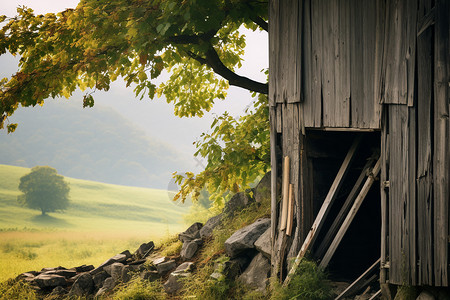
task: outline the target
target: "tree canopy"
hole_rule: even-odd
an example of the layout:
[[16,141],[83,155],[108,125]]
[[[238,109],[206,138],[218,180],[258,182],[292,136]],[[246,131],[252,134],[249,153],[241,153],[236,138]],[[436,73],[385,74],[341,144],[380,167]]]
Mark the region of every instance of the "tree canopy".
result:
[[[0,80],[0,128],[7,127],[10,133],[18,124],[8,124],[7,118],[20,106],[42,105],[47,97],[70,96],[78,88],[84,91],[83,106],[93,106],[95,90],[108,90],[112,81],[122,76],[128,86],[133,86],[136,96],[151,98],[165,96],[166,101],[174,104],[174,114],[181,117],[201,116],[211,109],[216,99],[225,99],[227,89],[231,84],[263,95],[268,93],[268,85],[237,74],[235,70],[240,67],[246,39],[238,30],[242,25],[252,30],[267,30],[267,1],[261,0],[93,0],[81,0],[75,9],[68,9],[57,14],[34,15],[31,9],[24,7],[18,8],[18,15],[11,18],[1,15],[0,20],[5,24],[0,31],[0,54],[9,53],[20,56],[19,71],[10,78]],[[254,118],[245,117],[236,123],[226,115],[217,118],[212,127],[214,133],[205,135],[198,144],[199,154],[208,158],[207,172],[219,175],[226,186],[237,190],[263,171],[259,162],[256,174],[255,167],[244,168],[247,163],[264,161],[268,146],[263,139],[267,137],[268,125],[263,131],[260,124],[267,125],[266,97],[260,96],[255,104],[255,109],[249,112]],[[197,188],[209,183],[213,193],[225,185],[215,183],[206,175],[193,181],[193,174],[187,173],[183,186],[184,190],[179,196],[185,198],[188,193],[198,194]],[[230,166],[225,157],[242,165],[238,174],[224,171]],[[169,78],[158,84],[156,79],[167,71]],[[253,126],[255,128],[243,128],[242,123]]]
[[63,176],[57,174],[56,169],[46,166],[37,166],[32,168],[30,173],[27,174],[20,178],[19,190],[24,194],[18,195],[18,202],[22,205],[36,210],[40,210],[43,216],[44,215],[49,212],[53,212],[66,209],[69,204],[69,193],[70,189],[69,184],[65,181]]

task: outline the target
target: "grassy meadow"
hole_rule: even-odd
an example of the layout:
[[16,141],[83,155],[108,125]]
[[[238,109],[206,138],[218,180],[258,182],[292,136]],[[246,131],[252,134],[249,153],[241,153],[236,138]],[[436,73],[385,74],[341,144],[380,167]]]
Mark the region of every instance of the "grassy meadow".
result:
[[0,165],[0,282],[26,271],[39,270],[44,267],[55,267],[60,265],[68,268],[86,264],[98,265],[113,255],[127,249],[133,251],[142,243],[152,240],[156,242],[185,229],[186,225],[182,223],[183,215],[188,211],[188,207],[174,204],[170,199],[170,193],[162,190],[122,186],[70,178],[66,177],[71,189],[70,196],[71,206],[64,213],[50,213],[45,217],[38,211],[18,206],[17,197],[20,193],[18,186],[20,177],[29,172],[28,168]]

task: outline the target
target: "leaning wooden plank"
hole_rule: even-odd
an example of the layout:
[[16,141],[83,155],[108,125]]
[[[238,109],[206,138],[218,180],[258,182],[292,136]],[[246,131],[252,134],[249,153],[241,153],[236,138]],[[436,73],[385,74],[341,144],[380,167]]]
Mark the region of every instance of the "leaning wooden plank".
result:
[[337,194],[348,171],[350,165],[353,159],[357,149],[361,141],[362,137],[360,134],[358,137],[356,137],[345,158],[331,187],[313,224],[295,260],[293,265],[286,278],[283,285],[287,286],[292,276],[295,272],[301,260],[313,244],[320,230],[332,204]]
[[319,266],[324,269],[328,264],[335,252],[342,239],[350,225],[361,205],[366,196],[370,189],[374,181],[380,170],[381,160],[379,158],[373,169],[371,175],[367,179],[364,185],[354,203],[350,211],[327,251]]
[[339,228],[342,224],[345,217],[350,209],[363,185],[364,181],[368,174],[369,169],[372,167],[376,159],[371,158],[367,162],[363,168],[354,186],[346,199],[333,223],[328,230],[325,236],[322,240],[319,247],[317,249],[314,254],[316,258],[320,258],[324,255],[332,240]]
[[373,297],[369,298],[369,300],[373,300],[378,298],[381,294],[381,289],[379,290],[373,295],[371,296]]
[[290,183],[289,188],[289,195],[288,200],[289,198],[288,205],[288,214],[287,219],[286,234],[287,236],[291,236],[293,224],[294,210],[294,202],[293,189],[294,185]]
[[281,218],[280,231],[286,229],[289,200],[289,157],[285,155],[283,166],[283,185],[282,196],[283,194],[282,211]]
[[342,299],[345,297],[358,285],[365,280],[367,276],[373,272],[379,266],[380,260],[379,258],[373,265],[372,265],[359,277],[345,290],[339,295],[334,299],[337,300]]

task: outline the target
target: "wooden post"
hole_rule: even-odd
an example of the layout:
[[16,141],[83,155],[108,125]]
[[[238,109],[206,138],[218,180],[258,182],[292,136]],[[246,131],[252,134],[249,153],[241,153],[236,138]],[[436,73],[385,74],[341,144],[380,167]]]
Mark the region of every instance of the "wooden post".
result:
[[289,197],[288,212],[287,225],[286,230],[286,234],[287,236],[291,236],[293,224],[294,210],[294,197],[293,192],[294,194],[294,188],[293,184],[290,184],[289,187]]
[[282,211],[281,218],[280,231],[285,230],[286,228],[287,223],[287,219],[289,200],[289,157],[285,156],[284,160],[283,169],[283,185],[282,196],[283,194]]
[[277,165],[276,142],[276,115],[275,106],[271,106],[269,109],[270,115],[269,114],[270,120],[270,145],[271,167],[271,240],[272,250],[275,242],[276,233],[277,221]]

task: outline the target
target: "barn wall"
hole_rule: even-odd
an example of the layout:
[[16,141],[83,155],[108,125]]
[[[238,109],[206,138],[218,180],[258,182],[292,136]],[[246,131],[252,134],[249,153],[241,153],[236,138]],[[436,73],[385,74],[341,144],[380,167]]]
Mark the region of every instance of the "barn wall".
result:
[[[291,180],[295,187],[295,235],[288,237],[278,234],[275,223],[272,230],[274,244],[272,264],[279,264],[287,254],[295,257],[312,223],[314,215],[312,190],[308,182],[311,166],[305,153],[308,129],[360,131],[369,130],[381,130],[382,169],[381,176],[381,195],[383,206],[382,268],[387,271],[386,279],[395,284],[448,286],[449,247],[450,125],[449,115],[450,97],[449,0],[436,0],[433,8],[429,0],[402,0],[396,1],[376,0],[271,0],[269,10],[269,97],[272,137],[277,137],[278,144],[272,143],[272,170],[277,168],[277,157],[289,156],[291,160]],[[281,207],[278,195],[273,195],[275,216]],[[282,174],[280,167],[277,174]]]

